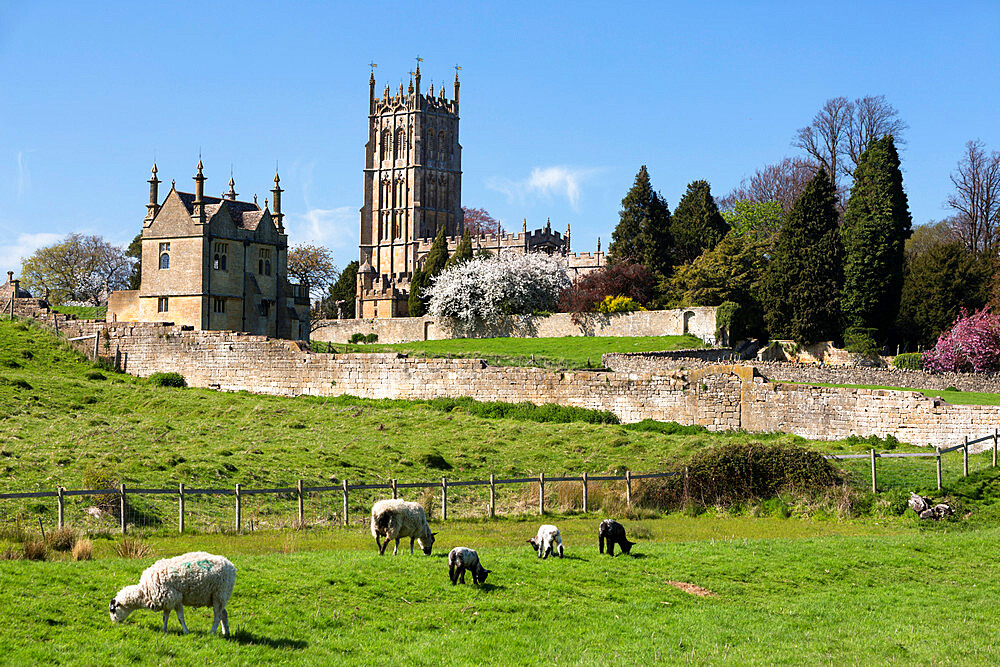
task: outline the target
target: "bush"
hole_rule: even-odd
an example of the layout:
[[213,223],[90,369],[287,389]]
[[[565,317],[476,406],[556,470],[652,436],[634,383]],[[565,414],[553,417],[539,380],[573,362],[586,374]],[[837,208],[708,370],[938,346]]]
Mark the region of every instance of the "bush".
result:
[[903,353],[894,357],[893,362],[893,366],[899,369],[914,370],[923,370],[923,354],[918,352],[913,353]]
[[640,422],[631,423],[623,425],[625,429],[646,432],[656,432],[668,435],[690,435],[707,433],[708,429],[704,426],[700,425],[683,425],[676,422],[662,422],[650,419],[647,419]]
[[425,453],[420,458],[420,462],[429,468],[440,470],[450,470],[454,467],[445,460],[443,456],[435,452],[433,453]]
[[35,561],[42,561],[46,560],[47,554],[47,547],[44,541],[40,539],[29,539],[22,544],[24,559]]
[[374,333],[368,333],[364,338],[364,342],[368,344],[372,344],[378,342],[378,334]]
[[1000,315],[995,314],[987,307],[970,315],[964,308],[951,329],[940,336],[933,350],[924,354],[924,367],[930,370],[946,372],[979,372],[1000,370]]
[[862,327],[850,327],[845,330],[844,335],[845,348],[848,352],[866,357],[874,357],[878,355],[879,351],[879,346],[875,339],[878,334],[878,330],[874,328]]
[[[104,467],[98,464],[91,464],[84,470],[82,480],[83,488],[88,490],[115,489],[119,487],[119,482],[117,474],[114,470]],[[115,494],[98,494],[92,498],[99,510],[108,513],[114,513],[120,510],[119,496]]]
[[616,296],[606,296],[603,300],[596,304],[594,310],[599,313],[627,313],[646,309],[634,300],[627,296],[620,295]]
[[152,555],[152,550],[150,546],[138,538],[124,537],[116,546],[116,553],[123,558],[145,558]]
[[182,388],[187,386],[185,379],[181,374],[174,372],[166,372],[162,373],[154,373],[149,378],[150,382],[155,386],[162,387],[171,387]]
[[348,341],[352,344],[356,344],[363,343],[366,338],[365,334],[359,332],[353,334]]
[[725,339],[724,333],[728,333],[729,342],[739,340],[745,337],[745,328],[742,323],[740,316],[740,305],[732,301],[726,301],[718,306],[716,313],[716,330],[715,334],[717,342]]
[[67,526],[52,531],[48,537],[49,546],[57,551],[69,551],[73,549],[78,539],[78,534],[76,530]]
[[106,380],[106,376],[99,371],[91,371],[85,374],[86,379],[96,381],[101,381]]

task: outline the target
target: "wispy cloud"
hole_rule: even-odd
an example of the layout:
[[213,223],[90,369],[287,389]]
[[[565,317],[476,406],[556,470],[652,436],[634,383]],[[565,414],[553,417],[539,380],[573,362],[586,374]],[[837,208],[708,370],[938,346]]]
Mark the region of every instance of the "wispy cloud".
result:
[[20,150],[17,154],[17,165],[18,169],[17,186],[17,193],[18,197],[22,196],[30,189],[31,183],[31,175],[25,158],[26,152]]
[[39,248],[56,242],[62,239],[66,235],[51,233],[37,233],[35,234],[21,234],[9,241],[4,238],[0,238],[0,281],[6,281],[6,271],[11,270],[15,272],[15,276],[20,273],[21,260],[29,256]]
[[492,178],[487,183],[487,187],[505,194],[510,201],[524,201],[533,197],[546,197],[561,196],[566,198],[574,210],[578,210],[582,185],[601,169],[564,166],[550,166],[548,167],[534,167],[527,179],[517,180],[505,178]]

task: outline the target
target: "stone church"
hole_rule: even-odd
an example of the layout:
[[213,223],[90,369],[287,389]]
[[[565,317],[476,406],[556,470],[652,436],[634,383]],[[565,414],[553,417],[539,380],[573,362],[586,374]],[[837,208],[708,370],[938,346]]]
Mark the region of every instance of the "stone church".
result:
[[173,183],[163,202],[159,203],[157,169],[154,163],[150,185],[150,197],[141,233],[141,281],[139,290],[113,291],[108,302],[107,321],[171,322],[197,330],[232,330],[280,338],[309,339],[309,299],[307,286],[290,284],[287,274],[287,236],[284,231],[279,176],[275,174],[272,192],[274,212],[256,202],[238,201],[234,179],[229,180],[229,191],[218,198],[204,194],[203,164],[198,162],[194,193],[180,192]]
[[[394,94],[387,85],[381,97],[376,96],[374,70],[370,78],[369,132],[364,173],[364,205],[361,210],[360,250],[356,310],[358,318],[381,318],[407,316],[410,279],[422,265],[440,228],[445,230],[450,253],[455,250],[464,230],[461,193],[461,145],[459,139],[459,79],[456,72],[451,100],[442,86],[436,94],[432,83],[427,92],[422,92],[419,63],[405,93],[402,84]],[[546,252],[565,256],[572,276],[598,268],[604,261],[602,252],[569,254],[569,226],[565,235],[552,231],[550,224],[529,233],[525,221],[521,233],[480,234],[473,237],[473,248],[492,251]]]

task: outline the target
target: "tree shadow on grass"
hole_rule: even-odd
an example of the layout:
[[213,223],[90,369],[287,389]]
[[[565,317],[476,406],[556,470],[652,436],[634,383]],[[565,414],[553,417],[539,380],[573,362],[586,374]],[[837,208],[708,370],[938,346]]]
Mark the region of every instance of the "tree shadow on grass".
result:
[[258,635],[243,629],[239,629],[230,634],[229,639],[241,645],[251,645],[266,646],[271,648],[280,649],[302,650],[308,647],[308,642],[301,640],[282,638],[274,638]]

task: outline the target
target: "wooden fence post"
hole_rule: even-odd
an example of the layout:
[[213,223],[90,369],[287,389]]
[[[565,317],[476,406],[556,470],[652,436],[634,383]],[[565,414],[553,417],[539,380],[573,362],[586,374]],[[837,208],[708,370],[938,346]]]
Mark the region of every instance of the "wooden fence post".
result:
[[391,484],[392,498],[396,500],[398,496],[397,491],[397,481],[394,477],[392,480],[391,478]]
[[491,519],[495,517],[495,480],[494,475],[495,474],[491,473],[489,483],[489,514]]
[[544,473],[543,471],[539,473],[539,515],[544,515]]
[[876,453],[874,449],[870,450],[871,471],[872,489],[873,493],[877,493],[877,483],[876,460]]
[[179,487],[179,533],[183,533],[185,526],[185,484],[180,482]]
[[300,528],[304,526],[304,503],[303,484],[303,480],[299,479],[297,483],[297,520]]
[[236,515],[235,524],[236,532],[240,534],[242,527],[242,499],[241,486],[238,482],[235,487],[236,507]]
[[583,492],[583,512],[587,514],[589,509],[588,500],[588,477],[587,472],[584,472],[582,476]]
[[685,465],[683,473],[683,492],[685,501],[689,500],[689,467]]
[[992,463],[992,467],[997,467],[998,441],[998,436],[1000,436],[1000,431],[995,429],[993,437]]
[[125,485],[122,483],[119,490],[120,498],[120,529],[123,536],[126,532],[126,498]]
[[632,497],[631,476],[630,471],[626,470],[625,474],[626,492],[626,501],[627,505],[631,506],[632,502]]
[[963,446],[963,476],[967,477],[969,473],[968,472],[968,436],[965,436]]
[[55,312],[53,312],[53,320],[54,328],[56,335],[59,335],[59,329],[58,318]]
[[64,527],[64,488],[60,486],[57,489],[57,497],[58,511],[57,524],[60,529]]
[[443,476],[441,480],[442,492],[442,521],[447,521],[447,479]]
[[937,490],[940,491],[942,487],[942,471],[941,448],[936,446],[936,472]]
[[349,525],[348,485],[348,483],[345,478],[342,483],[343,491],[343,526],[346,527]]

